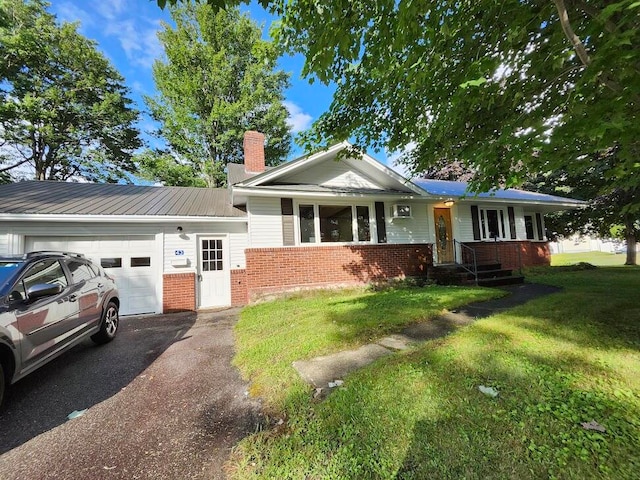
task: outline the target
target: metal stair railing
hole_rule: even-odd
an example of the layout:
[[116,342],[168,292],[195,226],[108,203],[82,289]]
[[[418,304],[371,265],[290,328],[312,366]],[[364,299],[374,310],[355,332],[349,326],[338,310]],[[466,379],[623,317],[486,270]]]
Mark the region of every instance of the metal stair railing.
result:
[[[478,273],[476,253],[474,249],[454,239],[454,255],[455,263],[474,276],[475,285],[478,286]],[[457,254],[459,250],[460,255]]]

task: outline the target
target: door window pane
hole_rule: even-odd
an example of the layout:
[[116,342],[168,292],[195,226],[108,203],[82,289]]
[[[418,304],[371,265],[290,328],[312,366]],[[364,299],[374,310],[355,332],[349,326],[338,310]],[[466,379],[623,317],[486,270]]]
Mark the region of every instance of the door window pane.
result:
[[353,231],[352,206],[341,206],[319,205],[320,232],[321,242],[353,242]]
[[201,261],[202,271],[219,271],[224,269],[222,243],[222,239],[214,239],[210,240],[204,239],[201,242]]
[[357,223],[358,241],[370,241],[370,225],[369,208],[366,206],[357,206],[356,209],[357,219]]
[[66,277],[60,263],[56,260],[43,260],[33,265],[14,289],[20,292],[23,298],[26,298],[26,293],[31,286],[38,284],[50,284],[55,285],[57,284],[66,287],[68,284]]

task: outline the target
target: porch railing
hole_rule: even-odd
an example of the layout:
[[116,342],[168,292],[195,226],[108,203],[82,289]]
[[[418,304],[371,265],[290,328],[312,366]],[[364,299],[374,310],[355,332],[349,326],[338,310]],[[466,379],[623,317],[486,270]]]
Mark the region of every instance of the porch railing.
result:
[[454,255],[455,263],[465,270],[473,275],[476,286],[478,285],[478,269],[477,258],[475,250],[469,246],[462,243],[454,239]]

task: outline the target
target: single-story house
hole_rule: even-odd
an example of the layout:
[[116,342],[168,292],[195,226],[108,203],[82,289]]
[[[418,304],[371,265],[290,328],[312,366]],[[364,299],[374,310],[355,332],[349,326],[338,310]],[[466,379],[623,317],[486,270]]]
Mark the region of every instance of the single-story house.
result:
[[544,227],[545,212],[580,207],[581,201],[511,189],[465,197],[465,183],[428,180],[409,181],[366,154],[361,159],[336,159],[349,144],[343,143],[270,169],[265,167],[263,134],[248,131],[245,137],[245,163],[228,165],[229,188],[219,189],[30,181],[0,185],[0,253],[20,253],[36,250],[78,251],[100,263],[117,281],[122,297],[121,314],[155,313],[245,304],[270,293],[299,288],[363,283],[388,278],[427,275],[432,265],[463,261],[463,249],[481,256],[502,253],[501,262],[517,261],[524,265],[549,264],[549,250]]

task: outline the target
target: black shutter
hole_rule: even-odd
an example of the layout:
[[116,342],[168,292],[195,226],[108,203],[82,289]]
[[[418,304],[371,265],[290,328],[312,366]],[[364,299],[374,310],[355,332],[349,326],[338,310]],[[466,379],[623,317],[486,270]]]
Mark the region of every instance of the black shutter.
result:
[[510,231],[510,238],[515,240],[517,238],[516,233],[516,229],[515,216],[514,207],[508,207],[508,215]]
[[386,229],[385,216],[385,209],[384,202],[375,202],[376,221],[377,229],[377,237],[378,243],[387,243]]
[[540,213],[536,213],[536,220],[537,228],[538,240],[543,240],[543,232],[542,221],[542,217]]
[[291,198],[281,198],[282,229],[283,235],[283,246],[290,246],[295,245],[294,220],[293,211],[293,202]]
[[473,236],[474,240],[479,240],[481,239],[480,232],[480,224],[479,217],[478,206],[473,205],[471,208],[472,223],[473,231]]

